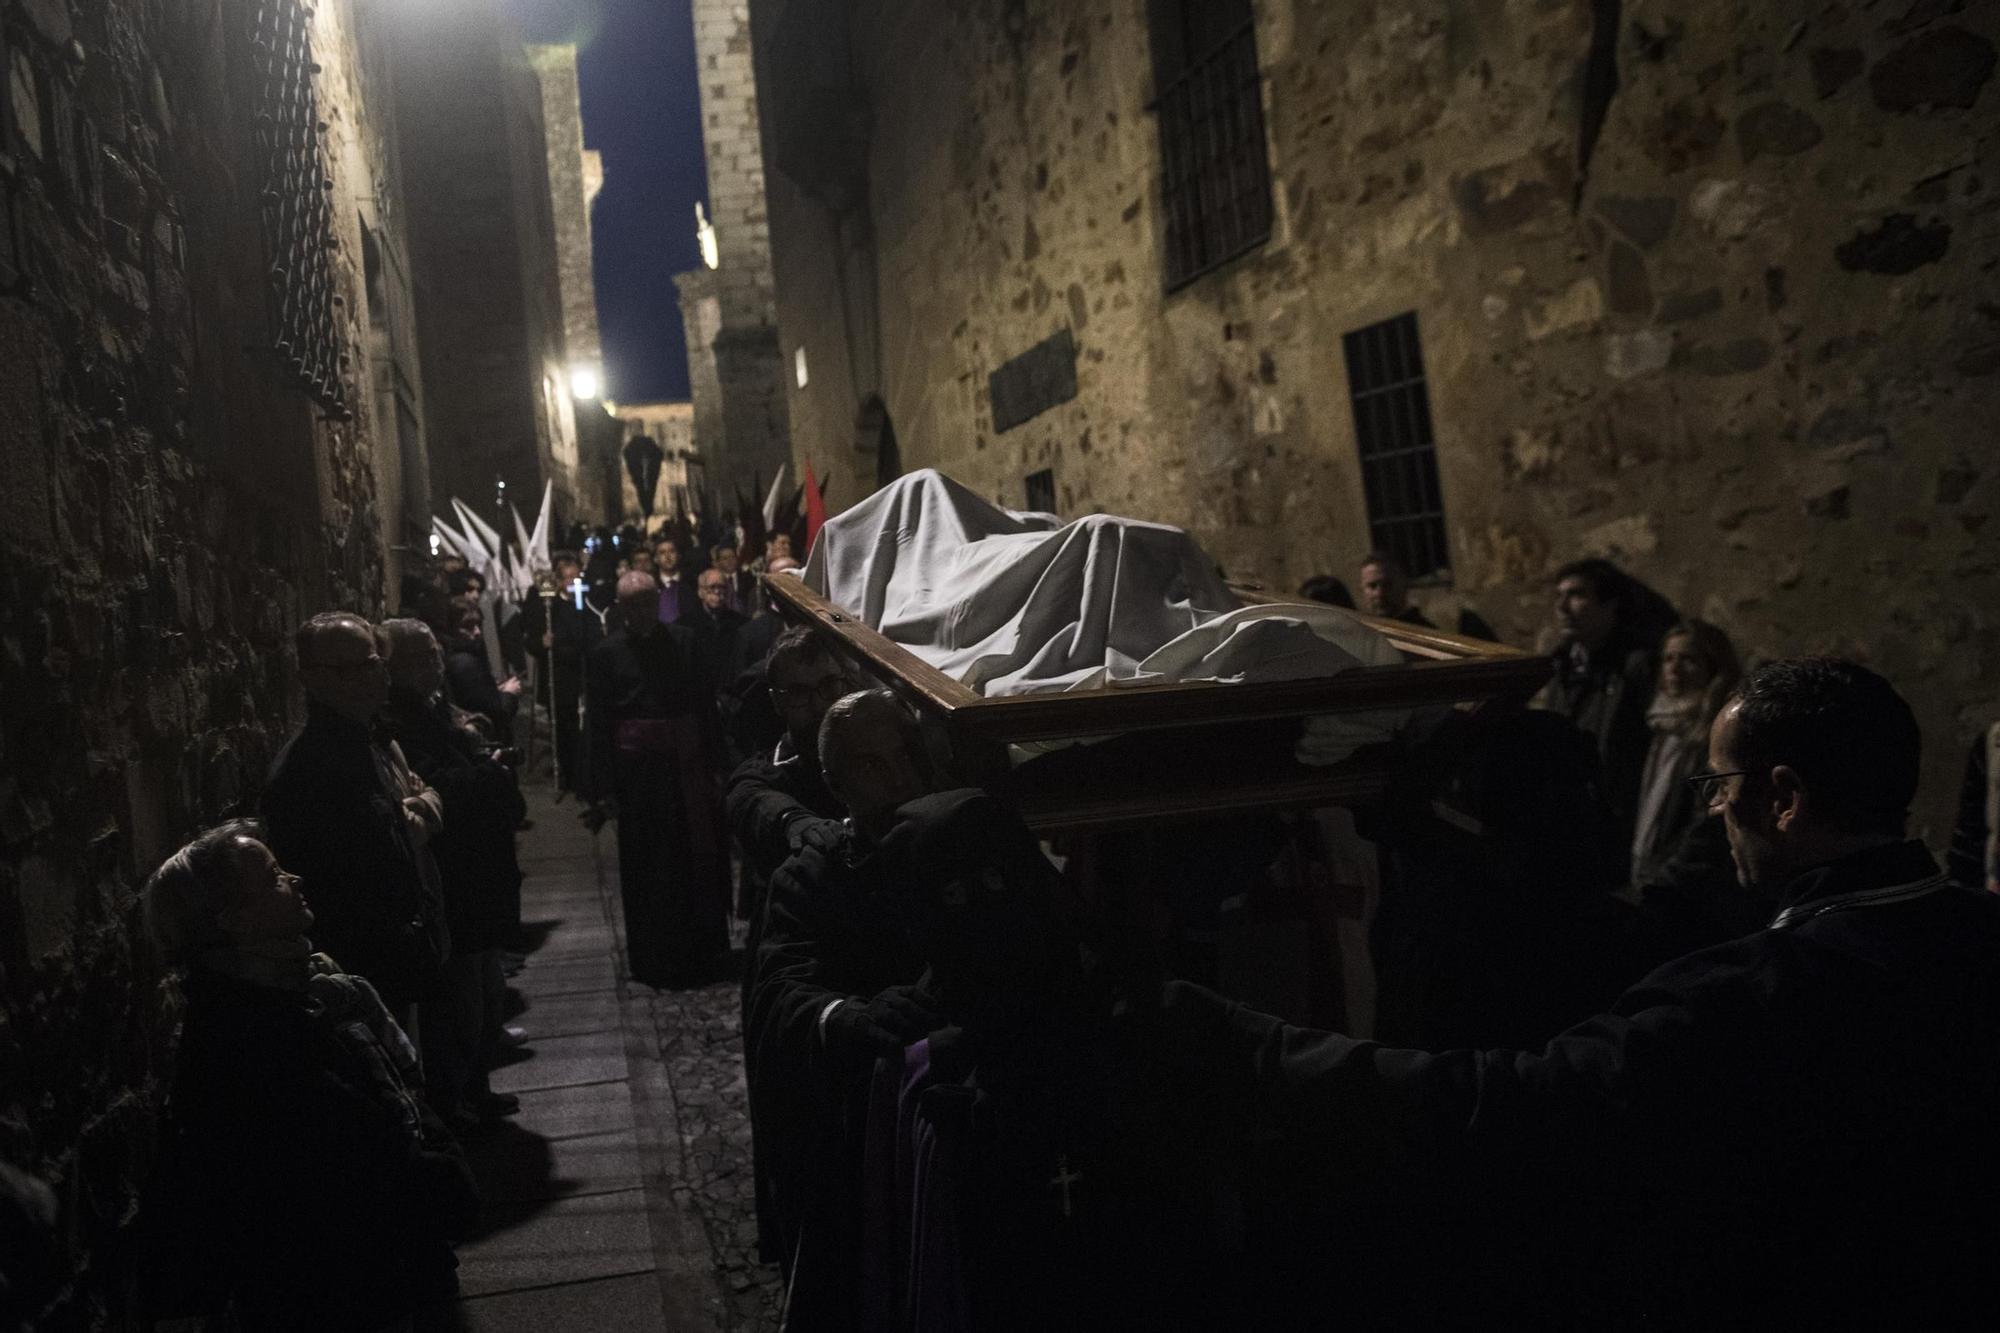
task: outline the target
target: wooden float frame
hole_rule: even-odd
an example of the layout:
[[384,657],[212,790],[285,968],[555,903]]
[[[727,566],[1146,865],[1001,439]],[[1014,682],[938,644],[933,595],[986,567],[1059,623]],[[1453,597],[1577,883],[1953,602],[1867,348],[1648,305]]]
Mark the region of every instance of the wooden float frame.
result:
[[[817,593],[795,576],[763,580],[788,622],[809,626],[845,661],[895,691],[944,734],[962,778],[1004,789],[1009,745],[1186,730],[1212,739],[1218,726],[1353,712],[1524,700],[1547,683],[1553,667],[1548,657],[1439,630],[1350,612],[1358,622],[1383,634],[1409,660],[1401,665],[1357,667],[1329,677],[1254,683],[1180,682],[985,698]],[[1218,782],[1135,781],[1111,794],[1093,788],[1024,790],[1013,794],[1031,825],[1044,832],[1083,831],[1259,808],[1298,808],[1364,802],[1382,791],[1388,767],[1380,756],[1364,756],[1321,769],[1295,763]],[[1243,590],[1245,602],[1271,601]]]

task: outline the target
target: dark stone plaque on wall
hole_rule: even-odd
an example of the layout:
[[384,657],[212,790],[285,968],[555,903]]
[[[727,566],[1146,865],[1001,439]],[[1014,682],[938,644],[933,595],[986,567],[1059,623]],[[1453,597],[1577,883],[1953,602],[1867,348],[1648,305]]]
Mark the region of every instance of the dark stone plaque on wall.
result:
[[1002,433],[1076,396],[1075,347],[1070,330],[1066,327],[990,373],[989,387],[995,433]]

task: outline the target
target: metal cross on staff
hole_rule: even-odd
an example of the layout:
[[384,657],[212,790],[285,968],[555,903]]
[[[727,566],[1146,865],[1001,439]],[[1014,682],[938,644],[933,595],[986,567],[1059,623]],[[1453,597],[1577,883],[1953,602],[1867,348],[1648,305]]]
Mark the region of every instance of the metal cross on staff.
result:
[[1049,1188],[1062,1190],[1061,1209],[1063,1217],[1068,1218],[1072,1216],[1071,1185],[1083,1179],[1082,1172],[1070,1172],[1067,1156],[1061,1155],[1058,1161],[1058,1172],[1049,1182]]

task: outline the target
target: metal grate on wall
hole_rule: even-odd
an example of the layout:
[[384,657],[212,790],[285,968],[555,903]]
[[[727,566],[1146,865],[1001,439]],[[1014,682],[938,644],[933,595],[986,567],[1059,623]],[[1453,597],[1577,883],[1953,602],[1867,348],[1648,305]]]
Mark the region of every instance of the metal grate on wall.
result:
[[1449,573],[1450,560],[1417,317],[1408,313],[1346,334],[1343,343],[1373,548],[1392,554],[1414,578],[1436,577]]
[[301,0],[259,0],[253,7],[252,38],[258,82],[255,133],[261,168],[260,213],[269,264],[267,288],[274,349],[288,371],[332,418],[346,421],[351,416],[345,380],[348,359],[344,349],[332,258],[337,247],[331,197],[333,182],[327,167],[314,76],[319,72],[311,45],[312,8]]
[[1268,240],[1272,225],[1271,188],[1252,10],[1241,0],[1153,0],[1153,46],[1163,174],[1167,290],[1173,290]]

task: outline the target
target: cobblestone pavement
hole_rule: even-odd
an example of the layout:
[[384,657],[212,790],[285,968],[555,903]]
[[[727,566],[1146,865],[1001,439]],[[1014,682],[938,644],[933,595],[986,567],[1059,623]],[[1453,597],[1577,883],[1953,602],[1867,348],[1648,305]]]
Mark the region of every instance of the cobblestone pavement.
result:
[[[681,1163],[671,1185],[676,1203],[689,1208],[700,1218],[727,1307],[719,1328],[729,1333],[761,1333],[778,1328],[782,1288],[778,1267],[758,1263],[750,1130],[742,1052],[739,984],[733,979],[695,990],[655,992],[647,999],[669,1083],[680,1133]],[[741,948],[743,927],[737,923],[734,942]]]

